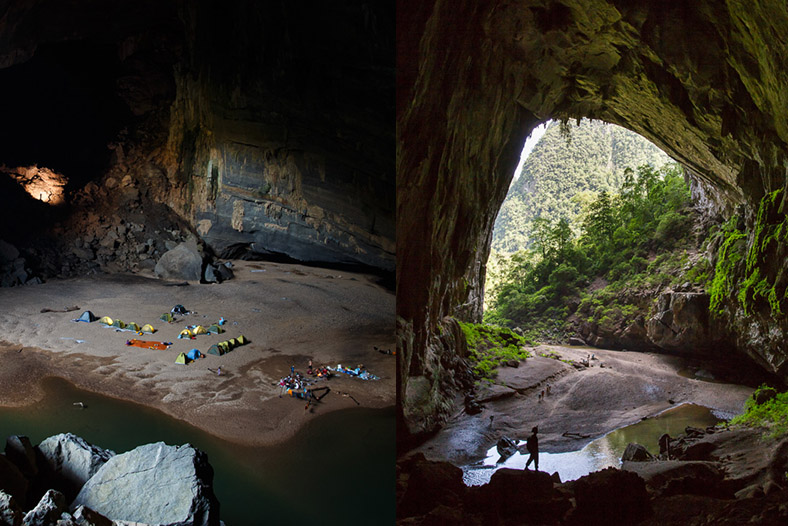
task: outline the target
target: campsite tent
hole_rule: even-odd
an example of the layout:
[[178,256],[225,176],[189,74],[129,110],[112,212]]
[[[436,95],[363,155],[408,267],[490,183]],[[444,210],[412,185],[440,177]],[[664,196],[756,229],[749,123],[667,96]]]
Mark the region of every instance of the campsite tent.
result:
[[187,356],[182,351],[177,357],[175,361],[176,364],[187,364]]
[[144,333],[151,334],[155,333],[156,331],[151,324],[147,324],[142,327],[140,331]]
[[80,317],[74,320],[75,321],[89,322],[89,323],[94,321],[98,319],[91,311],[87,310],[82,313]]
[[113,319],[107,316],[103,316],[99,321],[99,323],[107,325],[112,325],[113,323]]
[[181,339],[190,339],[194,336],[192,332],[188,329],[185,329],[179,333],[178,338]]
[[207,354],[211,354],[220,356],[226,353],[225,352],[221,347],[220,347],[216,344],[214,344],[208,349]]
[[140,332],[140,326],[135,322],[131,322],[125,327],[128,331],[129,330],[136,332]]
[[169,323],[174,321],[174,319],[171,313],[164,313],[161,317],[160,315],[160,320],[161,320],[165,321]]
[[208,333],[215,334],[220,334],[224,332],[225,332],[223,328],[216,324],[211,324],[207,329]]
[[109,325],[116,328],[122,329],[126,328],[126,324],[122,320],[116,319]]
[[237,344],[237,345],[242,346],[240,345],[244,345],[249,342],[248,341],[243,335],[241,335],[236,338]]
[[199,350],[195,348],[196,349],[191,349],[186,355],[188,359],[193,360],[195,360],[201,357],[202,355]]
[[196,325],[192,330],[193,335],[208,334],[208,332],[205,327],[204,327],[200,325]]

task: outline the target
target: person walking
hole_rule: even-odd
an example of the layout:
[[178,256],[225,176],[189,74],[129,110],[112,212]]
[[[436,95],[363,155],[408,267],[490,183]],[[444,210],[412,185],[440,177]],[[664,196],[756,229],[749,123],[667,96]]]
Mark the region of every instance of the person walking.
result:
[[530,455],[525,466],[526,471],[533,460],[535,464],[535,470],[538,471],[539,457],[539,450],[537,432],[538,434],[538,427],[536,426],[532,428],[532,435],[528,438],[526,443],[526,447]]

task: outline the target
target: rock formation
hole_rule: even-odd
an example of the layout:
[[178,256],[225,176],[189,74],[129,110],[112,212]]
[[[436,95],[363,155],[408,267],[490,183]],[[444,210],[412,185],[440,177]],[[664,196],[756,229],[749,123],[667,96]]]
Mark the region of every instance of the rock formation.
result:
[[439,338],[444,317],[479,320],[485,269],[494,217],[507,191],[524,139],[537,124],[548,119],[594,118],[624,126],[646,137],[683,164],[704,214],[740,215],[742,260],[729,265],[728,293],[717,310],[722,324],[732,327],[736,348],[770,371],[788,379],[783,295],[788,274],[782,272],[786,242],[774,234],[785,219],[785,153],[788,140],[784,99],[788,82],[782,73],[788,44],[778,36],[788,30],[788,8],[781,3],[725,3],[706,0],[691,3],[628,3],[612,0],[453,2],[438,1],[405,3],[398,12],[397,172],[398,176],[397,253],[400,429],[410,435],[434,429],[451,411],[457,372],[447,370],[456,348]]
[[169,446],[162,443],[144,445],[119,455],[92,445],[72,434],[62,434],[45,439],[39,446],[32,447],[28,438],[23,436],[9,437],[5,455],[0,455],[0,524],[53,526],[70,524],[108,526],[116,521],[169,525],[220,525],[219,504],[212,489],[213,471],[206,454],[189,445]]
[[137,447],[132,451],[112,457],[83,487],[71,507],[86,506],[111,519],[150,524],[183,525],[219,525],[219,505],[212,488],[213,471],[204,453],[190,446],[168,446],[161,442]]

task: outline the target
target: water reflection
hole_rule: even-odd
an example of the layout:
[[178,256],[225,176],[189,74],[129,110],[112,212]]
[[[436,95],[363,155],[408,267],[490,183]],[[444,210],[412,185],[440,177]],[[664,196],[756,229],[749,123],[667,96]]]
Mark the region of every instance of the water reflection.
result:
[[[614,431],[590,443],[580,450],[562,453],[548,453],[540,452],[540,470],[550,473],[558,472],[562,481],[574,480],[595,471],[610,467],[620,467],[620,458],[628,444],[634,442],[641,444],[653,454],[659,453],[658,438],[665,433],[675,436],[683,432],[687,426],[704,428],[722,421],[726,415],[717,414],[708,408],[694,404],[684,404],[664,412],[657,416]],[[468,485],[479,485],[487,483],[496,469],[503,467],[518,469],[524,469],[529,454],[517,453],[502,463],[497,463],[500,458],[494,445],[487,451],[487,456],[483,461],[463,467],[463,480]]]
[[[44,382],[46,397],[40,402],[24,408],[0,408],[0,448],[9,434],[25,434],[36,444],[47,437],[62,432],[72,432],[99,446],[120,453],[146,443],[161,441],[171,444],[190,443],[207,453],[214,470],[214,490],[221,504],[221,517],[230,526],[268,524],[362,524],[394,522],[394,408],[377,410],[360,408],[338,411],[315,417],[288,442],[272,447],[243,447],[221,440],[154,409],[80,390],[64,380],[52,378]],[[353,508],[349,513],[336,513],[337,506]],[[86,410],[73,405],[74,401],[83,401]]]

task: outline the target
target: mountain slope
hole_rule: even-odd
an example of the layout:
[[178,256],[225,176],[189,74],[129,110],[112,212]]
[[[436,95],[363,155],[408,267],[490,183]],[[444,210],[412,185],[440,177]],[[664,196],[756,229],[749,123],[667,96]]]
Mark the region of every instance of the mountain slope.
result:
[[569,142],[562,134],[559,123],[552,122],[525,162],[519,177],[512,185],[499,213],[494,230],[492,248],[494,252],[512,253],[529,246],[529,223],[534,218],[539,217],[555,221],[565,218],[571,221],[580,213],[583,204],[592,201],[600,191],[617,192],[624,178],[624,169],[649,164],[658,168],[672,160],[654,145],[633,132],[608,123],[583,119],[580,124],[568,123],[571,138]]

